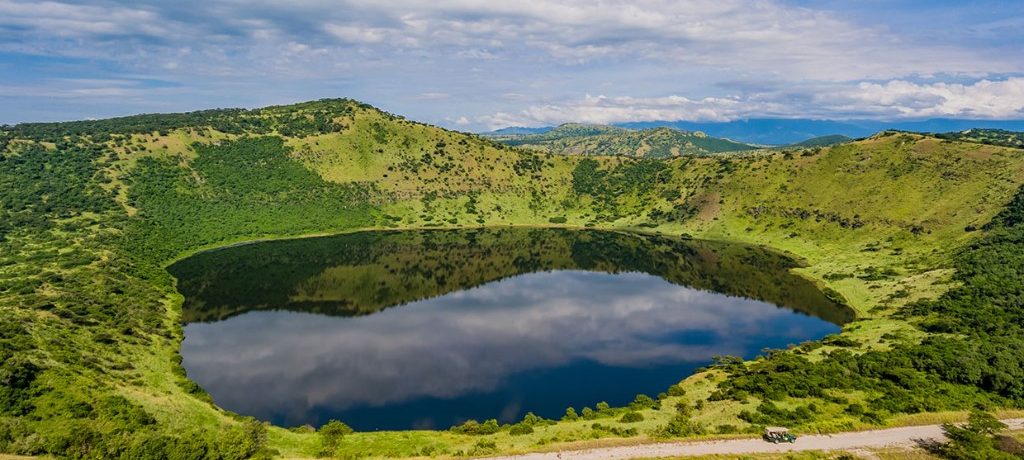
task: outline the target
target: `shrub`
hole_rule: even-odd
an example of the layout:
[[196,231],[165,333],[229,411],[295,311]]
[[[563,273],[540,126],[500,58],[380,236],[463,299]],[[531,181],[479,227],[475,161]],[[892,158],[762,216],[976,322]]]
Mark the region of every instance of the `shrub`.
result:
[[622,423],[634,423],[639,422],[645,420],[642,414],[638,412],[628,412],[622,416],[619,421]]
[[702,424],[692,421],[687,417],[683,415],[677,415],[667,424],[659,428],[654,434],[659,437],[682,437],[706,434],[706,429]]
[[673,385],[668,388],[667,393],[668,396],[673,397],[685,396],[686,392],[684,388],[677,384],[678,385]]
[[497,433],[501,428],[496,419],[490,419],[481,424],[475,420],[468,420],[461,425],[453,426],[450,431],[457,433],[472,435],[485,435]]
[[634,401],[629,404],[630,409],[635,410],[639,410],[652,408],[657,404],[651,397],[643,394],[639,394],[635,397]]
[[353,430],[346,424],[336,420],[330,420],[327,424],[323,425],[318,431],[321,442],[321,446],[320,457],[330,457],[334,455],[342,438],[347,435],[353,433]]
[[512,426],[509,431],[509,435],[516,436],[525,435],[534,433],[534,427],[524,422]]

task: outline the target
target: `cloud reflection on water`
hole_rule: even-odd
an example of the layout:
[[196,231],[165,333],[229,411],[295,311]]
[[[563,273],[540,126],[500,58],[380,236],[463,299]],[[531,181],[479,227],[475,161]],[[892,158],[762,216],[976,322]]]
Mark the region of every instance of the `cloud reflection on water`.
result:
[[[341,414],[348,410],[383,410],[430,399],[454,400],[497,392],[518,376],[588,363],[588,369],[648,369],[706,362],[714,355],[728,354],[750,356],[765,346],[780,346],[822,336],[839,328],[827,322],[762,302],[682,287],[651,275],[637,273],[613,274],[568,270],[523,275],[360,317],[344,318],[292,312],[253,311],[220,322],[187,324],[182,353],[189,376],[203,386],[223,408],[291,425],[321,419],[324,413]],[[576,392],[575,383],[562,379],[523,391],[541,391],[554,396]],[[433,414],[414,414],[425,420]],[[497,417],[497,413],[477,417]]]

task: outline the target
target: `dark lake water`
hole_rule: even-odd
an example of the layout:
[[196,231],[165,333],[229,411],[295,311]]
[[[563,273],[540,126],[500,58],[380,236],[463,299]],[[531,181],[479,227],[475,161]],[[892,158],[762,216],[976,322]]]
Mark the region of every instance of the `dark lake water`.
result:
[[181,351],[187,375],[209,392],[220,407],[282,425],[321,424],[337,418],[360,430],[423,428],[444,429],[468,419],[515,421],[528,411],[558,419],[570,405],[579,410],[602,401],[623,406],[641,392],[654,396],[718,355],[755,356],[765,348],[779,348],[839,331],[838,325],[852,319],[852,311],[833,302],[807,281],[789,273],[795,262],[778,254],[754,247],[611,232],[513,228],[451,231],[370,232],[332,237],[258,243],[202,253],[170,266],[184,300],[185,337]]

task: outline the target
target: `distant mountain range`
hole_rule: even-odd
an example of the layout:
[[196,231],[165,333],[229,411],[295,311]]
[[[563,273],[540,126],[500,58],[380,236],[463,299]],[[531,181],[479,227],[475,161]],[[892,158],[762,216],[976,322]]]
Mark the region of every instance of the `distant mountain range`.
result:
[[[935,119],[908,121],[847,120],[776,119],[766,118],[718,122],[661,121],[620,123],[613,126],[635,130],[659,127],[670,127],[685,131],[700,131],[711,137],[724,138],[743,143],[766,145],[786,145],[799,143],[816,137],[840,135],[852,138],[863,138],[884,130],[896,130],[933,133],[956,132],[976,128],[1024,131],[1024,120],[980,120],[939,118]],[[542,134],[551,131],[554,127],[533,128],[511,127],[484,134],[492,136]]]

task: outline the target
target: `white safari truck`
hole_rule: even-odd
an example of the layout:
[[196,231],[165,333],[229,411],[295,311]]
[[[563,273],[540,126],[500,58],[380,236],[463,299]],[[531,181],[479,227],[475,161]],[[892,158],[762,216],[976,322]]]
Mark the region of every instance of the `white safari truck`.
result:
[[763,436],[764,440],[775,444],[782,443],[794,443],[796,440],[796,436],[791,433],[786,427],[766,427]]

